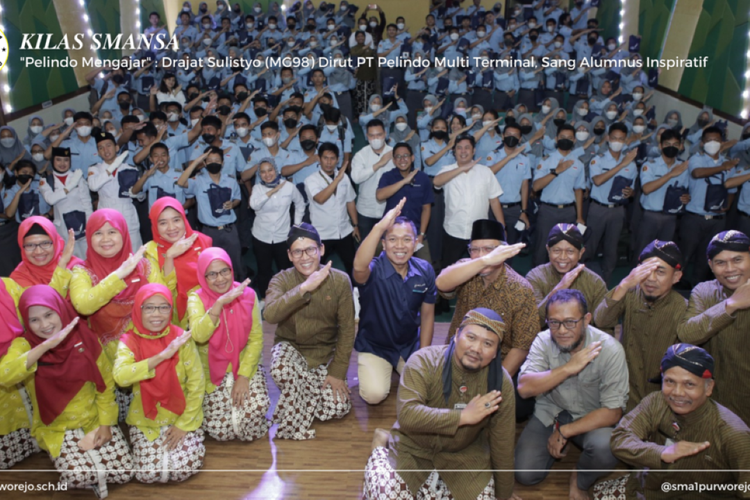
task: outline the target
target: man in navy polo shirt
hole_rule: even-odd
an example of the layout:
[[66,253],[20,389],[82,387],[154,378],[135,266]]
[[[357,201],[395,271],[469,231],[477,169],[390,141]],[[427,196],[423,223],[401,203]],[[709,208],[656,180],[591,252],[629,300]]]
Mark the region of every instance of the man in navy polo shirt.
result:
[[[375,225],[358,249],[354,262],[353,277],[359,287],[361,308],[359,328],[354,347],[358,352],[358,372],[360,397],[369,404],[379,404],[389,395],[393,368],[400,373],[411,354],[421,347],[431,345],[434,323],[434,306],[437,296],[434,271],[429,263],[413,256],[418,236],[414,223],[407,218],[399,216],[406,203],[405,197]],[[384,250],[378,257],[373,258],[381,237]]]
[[433,189],[431,180],[423,171],[414,168],[414,157],[412,147],[407,143],[402,142],[395,145],[393,151],[393,161],[396,168],[384,173],[379,182],[376,197],[378,202],[386,201],[385,211],[389,211],[398,205],[401,199],[406,198],[406,202],[402,210],[402,216],[412,221],[417,229],[417,247],[421,247],[415,252],[415,256],[426,261],[431,262],[429,247],[425,238],[426,231],[431,215],[431,206],[434,201]]

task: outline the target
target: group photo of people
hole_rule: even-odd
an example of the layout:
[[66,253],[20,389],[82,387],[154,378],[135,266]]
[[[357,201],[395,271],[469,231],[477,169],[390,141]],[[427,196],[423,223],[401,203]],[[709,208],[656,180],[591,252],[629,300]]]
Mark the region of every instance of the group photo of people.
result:
[[[267,442],[305,441],[312,460],[327,445],[317,432],[334,427],[372,442],[323,467],[356,475],[358,491],[327,496],[373,500],[686,499],[750,498],[750,351],[742,336],[750,332],[750,186],[750,122],[686,101],[666,108],[659,81],[666,72],[646,68],[640,36],[607,36],[596,14],[609,0],[513,0],[489,4],[480,0],[424,0],[425,18],[406,20],[394,5],[320,1],[241,3],[184,1],[175,20],[149,12],[148,45],[114,65],[86,73],[88,107],[66,107],[52,121],[35,112],[23,115],[23,126],[0,126],[0,482],[32,463],[57,473],[60,482],[100,498],[141,496],[134,483],[178,483],[209,490],[211,453],[252,454]],[[173,484],[158,495],[208,497]],[[251,498],[306,498],[303,473],[296,494]]]

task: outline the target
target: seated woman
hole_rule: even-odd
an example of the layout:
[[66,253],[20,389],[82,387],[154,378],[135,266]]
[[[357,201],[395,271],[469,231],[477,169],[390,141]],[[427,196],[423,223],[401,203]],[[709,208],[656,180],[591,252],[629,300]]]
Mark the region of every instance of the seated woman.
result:
[[[0,374],[0,451],[0,470],[9,468],[39,450],[37,443],[31,436],[30,432],[31,424],[31,415],[27,408],[31,406],[28,395],[22,385],[14,383],[6,383],[6,377]],[[4,359],[12,342],[23,334],[23,328],[17,312],[18,301],[23,291],[19,285],[9,278],[1,278],[0,283],[0,320],[5,327],[0,330],[0,365]]]
[[163,284],[151,283],[142,287],[135,296],[132,317],[133,327],[120,339],[114,369],[114,379],[121,387],[133,386],[133,398],[126,421],[130,426],[130,440],[133,450],[137,481],[148,483],[186,480],[202,467],[205,454],[202,409],[205,387],[205,380],[199,355],[189,332],[171,324],[172,310],[172,292]]
[[77,315],[70,304],[48,285],[34,285],[22,293],[18,306],[27,331],[14,340],[0,365],[4,385],[22,382],[28,392],[33,409],[32,435],[49,454],[57,471],[61,474],[60,480],[72,488],[92,488],[100,498],[107,497],[107,483],[127,483],[133,477],[133,461],[123,434],[117,425],[118,410],[115,401],[115,390],[111,364],[96,336]]
[[211,248],[204,251],[198,259],[198,278],[201,288],[189,295],[188,308],[192,335],[198,346],[206,379],[206,395],[203,406],[205,415],[204,428],[214,439],[221,441],[236,439],[250,441],[265,436],[270,425],[265,416],[270,406],[265,376],[260,362],[263,346],[263,336],[259,302],[254,291],[248,287],[249,278],[242,283],[233,282],[233,271],[230,258],[223,249]]
[[174,270],[176,274],[176,288],[174,292],[173,302],[176,306],[173,311],[173,323],[177,324],[183,328],[187,326],[187,312],[188,293],[199,287],[197,275],[197,262],[199,254],[204,250],[212,246],[212,238],[192,229],[186,217],[184,209],[179,201],[171,197],[161,197],[153,204],[150,210],[150,216],[153,240],[146,244],[145,256],[153,267],[161,270],[163,276],[170,276]]
[[53,223],[45,217],[39,216],[33,216],[26,219],[21,223],[18,233],[18,244],[21,251],[22,261],[9,276],[23,288],[41,284],[48,285],[55,289],[64,298],[68,298],[68,291],[72,275],[71,268],[84,262],[72,254],[75,248],[75,237],[73,229],[69,230],[67,242],[59,235]]

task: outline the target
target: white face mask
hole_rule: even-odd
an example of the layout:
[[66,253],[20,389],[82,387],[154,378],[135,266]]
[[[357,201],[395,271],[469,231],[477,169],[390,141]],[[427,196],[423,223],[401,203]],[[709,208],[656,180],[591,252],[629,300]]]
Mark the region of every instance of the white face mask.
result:
[[641,125],[635,125],[633,126],[633,130],[636,134],[640,134],[641,133],[645,130],[645,126]]
[[370,107],[373,112],[376,112],[381,109],[382,106],[379,104],[371,104],[371,106]]
[[43,127],[41,126],[31,126],[30,129],[31,132],[35,134],[39,134],[43,129]]
[[588,113],[588,109],[582,108],[577,108],[577,110],[576,111],[579,116],[586,116]]
[[610,52],[613,51],[614,51],[617,46],[616,44],[608,44],[607,47]]
[[44,154],[42,153],[36,153],[32,154],[32,157],[35,161],[40,162],[44,160]]
[[74,120],[73,119],[72,115],[71,117],[64,118],[64,123],[68,126],[72,125]]
[[398,122],[400,123],[396,123],[395,126],[396,130],[400,131],[404,131],[407,127],[407,123],[405,122]]
[[424,111],[427,113],[432,113],[430,112],[434,109],[433,108],[432,106],[428,106],[424,108]]
[[277,26],[276,24],[270,23],[268,26],[269,29],[271,30],[275,30]]
[[557,41],[555,42],[554,43],[555,48],[561,48],[562,46],[562,42]]
[[204,24],[203,27],[204,30],[206,31],[210,29],[211,27],[211,25],[209,24]]
[[550,112],[551,111],[551,107],[546,105],[543,105],[541,108],[542,113],[546,114]]
[[133,115],[136,116],[138,118],[139,122],[143,122],[145,121],[145,117],[144,115],[136,114],[138,115]]
[[81,126],[76,129],[76,130],[79,137],[87,137],[90,135],[92,128],[91,126]]
[[374,150],[378,150],[384,147],[384,143],[383,139],[371,139],[369,142],[371,146]]
[[363,24],[361,25],[359,25],[359,30],[362,31],[366,31],[367,26]]
[[238,137],[243,138],[247,136],[250,130],[246,127],[238,127],[240,128],[235,128],[235,132],[237,133]]
[[206,46],[208,46],[210,45],[212,40],[209,38],[207,38],[203,40],[203,44]]
[[634,101],[638,102],[639,101],[642,99],[643,95],[642,93],[633,93],[632,96],[634,100]]
[[577,140],[582,142],[587,140],[589,137],[589,133],[586,131],[579,131],[577,132],[576,133],[576,138]]
[[483,38],[486,34],[487,33],[483,31],[479,31],[478,33],[477,31],[477,37],[479,38]]
[[484,120],[482,123],[483,126],[487,126],[493,123],[493,120]]
[[477,121],[481,119],[481,114],[472,114],[472,120]]
[[333,31],[335,29],[335,25],[328,25],[327,27],[328,31]]
[[170,112],[169,114],[168,112],[167,118],[169,122],[175,122],[179,121],[179,114],[175,112]]
[[51,135],[49,138],[51,142],[52,142],[56,141],[59,137],[59,134],[55,134],[57,135]]
[[609,148],[614,152],[619,152],[623,149],[624,145],[624,143],[623,142],[613,141],[609,141]]
[[337,124],[326,124],[326,127],[329,132],[334,132],[337,130],[338,126]]
[[191,119],[191,127],[195,127],[195,126],[199,121],[199,119],[197,118],[193,119]]
[[669,119],[668,118],[667,123],[669,127],[674,127],[678,125],[678,120],[676,119]]
[[338,43],[336,39],[331,39],[329,43],[330,46],[334,46]]
[[295,44],[295,42],[293,41],[288,41],[287,44],[288,47],[293,47]]
[[277,137],[264,137],[262,140],[263,144],[267,147],[271,147],[275,145],[277,141]]
[[398,30],[404,30],[405,26],[405,24],[403,23],[398,23],[397,26]]
[[641,116],[643,114],[643,110],[641,109],[636,109],[633,111],[633,115],[636,117]]
[[183,7],[183,11],[186,12],[190,12],[191,10],[191,8],[186,6],[187,7]]
[[256,13],[260,13],[262,10],[262,8],[260,7],[255,7],[254,10]]
[[377,27],[378,25],[378,23],[374,21],[370,21],[372,22],[369,22],[369,26],[373,28]]
[[254,23],[246,23],[246,25],[245,25],[247,30],[252,30],[254,26]]
[[555,27],[553,26],[547,26],[547,30],[550,34],[551,33],[555,31]]
[[717,141],[710,141],[704,145],[704,150],[707,154],[712,155],[714,155],[719,152],[719,151],[721,147],[721,143]]
[[605,115],[608,119],[613,120],[617,115],[617,111],[607,111],[605,114]]
[[314,48],[317,47],[318,43],[315,41],[310,41],[309,43],[310,47]]
[[528,25],[527,25],[529,29],[533,29],[536,28],[536,23],[531,22],[533,23],[528,23]]
[[450,36],[451,40],[457,40],[459,38],[459,34],[455,33],[452,33]]

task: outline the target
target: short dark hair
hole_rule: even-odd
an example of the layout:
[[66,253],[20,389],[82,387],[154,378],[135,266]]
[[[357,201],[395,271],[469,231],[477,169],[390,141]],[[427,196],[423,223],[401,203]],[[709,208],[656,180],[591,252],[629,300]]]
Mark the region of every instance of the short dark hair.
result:
[[[410,219],[404,216],[398,216],[394,221],[393,225],[409,225],[411,228],[415,237],[418,236],[418,232],[415,223]],[[383,234],[381,238],[383,240],[385,240],[388,229]]]
[[273,121],[265,121],[261,126],[261,133],[265,130],[270,128],[276,131],[279,131],[279,126],[277,122]]
[[573,301],[576,301],[583,316],[585,316],[588,312],[588,306],[585,297],[581,291],[574,289],[563,289],[554,293],[548,300],[545,307],[545,316],[549,316],[549,309],[552,304],[557,303],[565,303]]
[[575,134],[575,129],[570,123],[566,123],[558,127],[557,134],[555,135],[559,136],[561,132],[567,130]]
[[73,116],[73,121],[76,122],[80,119],[88,119],[88,120],[93,122],[93,117],[89,112],[81,111],[80,112],[76,112]]
[[460,141],[468,140],[471,144],[472,148],[475,148],[476,144],[476,140],[473,135],[466,132],[461,134],[456,138],[456,140],[454,144],[454,151]]
[[660,144],[662,144],[667,141],[669,140],[676,139],[680,141],[680,143],[682,139],[681,137],[678,133],[671,129],[665,129],[662,133],[660,139]]
[[323,152],[329,151],[333,152],[338,159],[340,156],[340,151],[337,145],[330,142],[325,142],[319,145],[318,152],[318,156],[322,156]]
[[413,150],[410,144],[406,142],[400,142],[396,144],[395,144],[393,148],[394,155],[397,148],[406,148],[409,152],[410,155],[413,155]]
[[506,131],[511,128],[514,129],[518,130],[519,134],[523,135],[521,131],[520,125],[519,125],[516,123],[509,123],[511,124],[506,124],[504,129],[503,132],[503,137],[505,132]]
[[609,133],[611,133],[614,131],[619,131],[623,132],[626,136],[628,135],[628,131],[627,127],[622,123],[618,122],[610,125],[609,129]]
[[167,151],[167,153],[169,153],[169,149],[167,145],[162,142],[157,142],[151,146],[150,153],[150,154],[154,152],[157,149],[163,149]]
[[136,136],[143,134],[147,137],[156,137],[158,134],[156,127],[153,123],[147,122],[141,129],[136,131]]
[[315,134],[316,138],[319,138],[319,134],[316,126],[315,126],[311,124],[306,124],[300,128],[299,132],[297,136],[301,137],[302,133],[308,130],[312,130]]
[[219,130],[222,128],[222,120],[217,117],[213,115],[202,117],[201,124],[203,127],[208,126],[212,126]]
[[373,119],[366,123],[366,129],[368,132],[370,128],[379,127],[383,128],[383,130],[385,130],[385,126],[383,122],[379,119]]
[[235,114],[233,118],[234,120],[239,119],[244,119],[248,121],[248,123],[250,122],[250,118],[248,114],[244,112],[239,112]]
[[36,176],[37,170],[36,166],[31,160],[23,159],[17,162],[13,169],[16,172],[20,171],[22,168],[26,167],[30,167],[33,171]]
[[713,133],[718,134],[723,138],[723,134],[722,129],[719,128],[715,126],[710,126],[705,129],[704,129],[702,134],[701,139],[705,139],[705,137],[709,134]]
[[223,163],[224,152],[223,151],[220,147],[212,146],[208,146],[204,151],[204,153],[208,153],[208,155],[215,154],[219,155],[221,158]]

